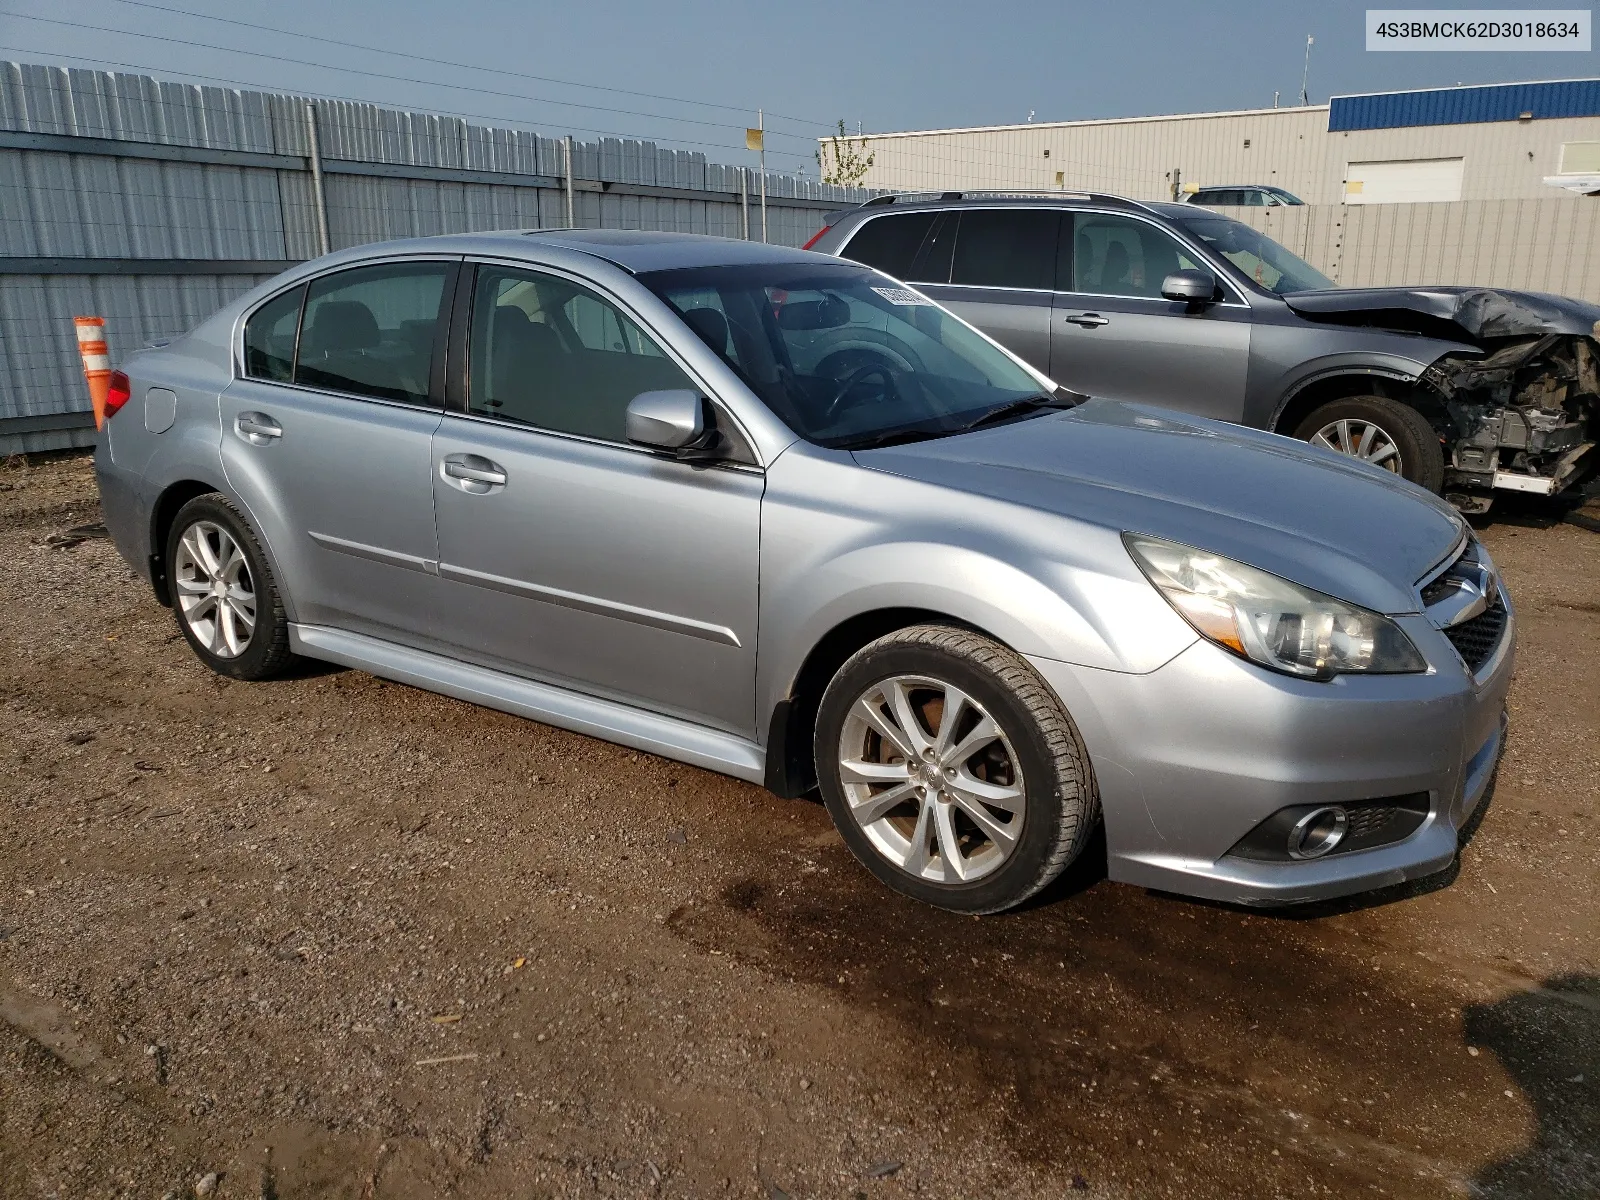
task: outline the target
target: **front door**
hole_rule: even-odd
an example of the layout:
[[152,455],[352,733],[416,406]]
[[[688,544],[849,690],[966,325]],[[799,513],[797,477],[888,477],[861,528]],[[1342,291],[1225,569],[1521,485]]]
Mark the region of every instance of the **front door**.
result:
[[437,617],[436,542],[430,474],[431,441],[442,417],[442,374],[434,371],[443,310],[457,262],[412,260],[335,271],[270,300],[248,318],[245,334],[245,372],[221,395],[222,457],[228,479],[259,525],[303,624],[327,625],[393,640],[424,642]]
[[1054,298],[1049,373],[1058,383],[1089,395],[1156,405],[1229,421],[1242,419],[1250,343],[1250,308],[1229,291],[1225,300],[1199,307],[1163,299],[1160,291],[1165,276],[1183,268],[1216,272],[1159,226],[1138,217],[1079,211],[1063,231],[1062,278]]
[[447,628],[467,658],[748,736],[754,733],[754,685],[760,506],[765,477],[751,465],[692,465],[628,445],[622,435],[626,405],[643,390],[699,388],[641,327],[612,301],[555,273],[480,265],[473,291],[466,413],[447,413],[434,440],[432,474],[439,539],[439,572],[450,613]]

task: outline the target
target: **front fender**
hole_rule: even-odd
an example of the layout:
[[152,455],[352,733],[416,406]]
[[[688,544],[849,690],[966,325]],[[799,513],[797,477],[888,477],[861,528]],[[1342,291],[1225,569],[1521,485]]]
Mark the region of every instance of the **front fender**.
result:
[[1447,353],[1479,353],[1476,347],[1441,339],[1372,328],[1295,321],[1289,324],[1265,323],[1253,329],[1245,424],[1274,431],[1294,397],[1316,382],[1338,375],[1367,375],[1409,384],[1419,378],[1431,363]]
[[763,508],[760,632],[757,676],[758,720],[764,723],[776,704],[788,698],[809,655],[831,632],[857,618],[888,609],[933,612],[984,632],[1021,653],[1109,671],[1152,672],[1193,644],[1197,636],[1137,571],[1117,532],[1035,513],[1022,520],[1009,505],[856,468],[828,469],[812,464],[804,494],[788,494],[781,471],[772,471]]

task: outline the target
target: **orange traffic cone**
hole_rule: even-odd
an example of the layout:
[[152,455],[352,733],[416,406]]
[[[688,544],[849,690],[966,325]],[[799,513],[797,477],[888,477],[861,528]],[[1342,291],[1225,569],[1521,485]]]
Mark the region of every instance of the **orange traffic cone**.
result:
[[111,371],[108,350],[104,337],[104,318],[79,316],[74,318],[77,339],[94,414],[96,430],[104,425],[111,377]]

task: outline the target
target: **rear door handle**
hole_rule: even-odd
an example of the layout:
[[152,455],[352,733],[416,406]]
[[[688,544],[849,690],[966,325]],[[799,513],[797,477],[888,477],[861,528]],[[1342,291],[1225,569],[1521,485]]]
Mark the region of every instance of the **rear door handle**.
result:
[[273,418],[266,414],[254,411],[241,412],[236,418],[235,428],[238,435],[252,445],[263,446],[283,436],[283,429]]
[[456,481],[461,490],[474,494],[482,494],[507,483],[507,475],[504,469],[492,461],[479,455],[462,453],[445,456],[442,465],[442,473],[446,478]]
[[1087,312],[1075,314],[1067,314],[1063,317],[1064,321],[1078,325],[1084,328],[1095,328],[1109,324],[1109,319],[1097,313]]

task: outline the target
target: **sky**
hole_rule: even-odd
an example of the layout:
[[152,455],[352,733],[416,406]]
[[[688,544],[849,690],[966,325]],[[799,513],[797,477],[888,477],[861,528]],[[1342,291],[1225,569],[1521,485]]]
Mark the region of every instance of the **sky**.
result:
[[742,130],[767,110],[769,169],[815,175],[814,139],[842,120],[871,132],[1040,121],[1264,107],[1298,102],[1307,36],[1313,36],[1308,87],[1313,103],[1340,94],[1516,80],[1600,76],[1599,53],[1370,53],[1365,50],[1364,5],[1332,0],[1317,3],[1043,2],[1039,0],[817,0],[778,6],[717,0],[575,0],[561,4],[522,0],[0,0],[0,59],[124,70],[173,79],[326,95],[470,116],[475,121],[590,139],[604,132],[704,151],[714,162],[749,163]]

